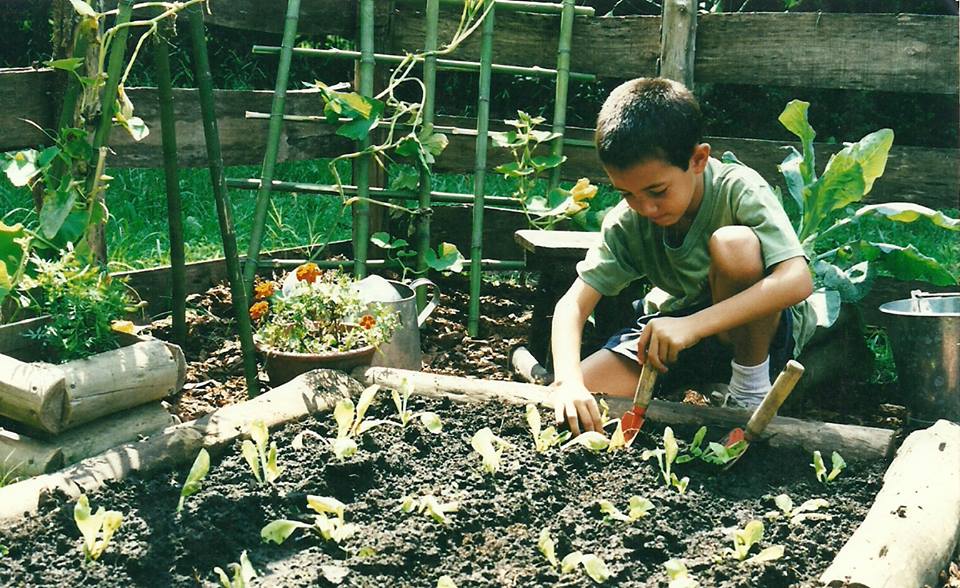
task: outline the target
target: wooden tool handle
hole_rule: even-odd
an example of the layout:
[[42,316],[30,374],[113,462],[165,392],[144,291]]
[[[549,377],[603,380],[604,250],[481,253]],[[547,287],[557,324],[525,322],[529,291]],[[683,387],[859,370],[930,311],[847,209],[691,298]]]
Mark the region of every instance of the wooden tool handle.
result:
[[804,371],[804,367],[798,362],[791,359],[777,378],[770,391],[765,397],[759,407],[755,410],[747,424],[745,435],[746,439],[751,442],[757,439],[775,415],[782,404],[790,394]]
[[658,373],[656,369],[648,362],[643,364],[641,375],[638,382],[633,401],[633,407],[646,409],[650,402]]

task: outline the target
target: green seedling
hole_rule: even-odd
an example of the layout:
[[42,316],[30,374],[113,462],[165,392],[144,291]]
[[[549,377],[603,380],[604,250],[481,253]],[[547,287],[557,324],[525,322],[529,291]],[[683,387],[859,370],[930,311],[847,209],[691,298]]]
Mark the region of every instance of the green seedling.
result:
[[9,553],[9,549],[6,545],[2,544],[0,544],[0,557],[4,557]]
[[628,448],[636,437],[635,437],[628,442],[627,441],[622,428],[622,422],[618,420],[617,426],[611,435],[607,449],[608,452],[614,452]]
[[459,511],[459,503],[455,501],[451,502],[442,503],[433,495],[426,495],[420,498],[409,496],[405,497],[401,503],[400,510],[407,514],[412,513],[416,511],[428,515],[435,521],[445,525],[449,523],[450,519],[447,514]]
[[795,506],[792,499],[786,494],[780,494],[773,498],[774,502],[780,511],[770,511],[765,514],[765,518],[774,519],[782,517],[789,518],[789,525],[796,525],[801,523],[806,520],[832,520],[832,515],[821,513],[816,513],[815,511],[829,506],[829,502],[823,498],[810,499],[804,502],[800,506]]
[[396,390],[392,390],[392,398],[398,412],[399,423],[402,428],[406,426],[413,418],[419,418],[421,422],[430,433],[437,434],[442,431],[442,422],[439,416],[435,413],[427,411],[415,414],[408,409],[408,402],[413,390],[413,386],[408,380],[404,379],[401,383],[401,393]]
[[748,445],[745,440],[741,440],[728,447],[716,442],[710,442],[707,449],[701,456],[702,461],[719,466],[723,466],[736,459],[747,449]]
[[376,419],[365,419],[367,410],[373,402],[379,389],[379,385],[373,385],[368,387],[362,392],[355,408],[353,402],[348,398],[343,398],[338,401],[332,414],[337,424],[337,438],[331,442],[332,449],[337,459],[345,459],[355,454],[358,448],[356,438],[376,426],[386,424],[393,424],[389,421]]
[[832,464],[831,469],[828,474],[820,452],[821,451],[813,451],[813,460],[811,466],[815,471],[816,479],[822,483],[827,484],[833,481],[846,467],[846,463],[838,452],[834,451],[831,458]]
[[679,447],[671,427],[666,427],[663,434],[663,448],[642,451],[641,459],[656,458],[665,485],[675,487],[680,494],[684,494],[689,483],[689,477],[678,478],[672,471],[672,466],[677,458],[679,451]]
[[489,427],[485,427],[475,433],[471,440],[471,446],[481,457],[483,470],[490,474],[496,474],[499,469],[503,450],[513,446],[503,439],[494,434]]
[[117,511],[108,511],[101,506],[95,513],[91,514],[91,509],[86,494],[81,494],[74,507],[74,519],[83,539],[81,550],[87,562],[98,560],[107,548],[114,534],[123,522],[123,514]]
[[198,492],[202,486],[202,481],[208,473],[210,464],[210,458],[206,449],[201,448],[190,470],[181,490],[179,501],[176,510],[177,514],[182,511],[186,498]]
[[679,559],[671,559],[664,563],[669,582],[668,588],[700,588],[700,583],[690,575],[684,562]]
[[352,537],[359,529],[358,525],[345,522],[345,504],[335,498],[321,496],[307,495],[307,506],[316,512],[313,525],[298,521],[283,519],[270,522],[261,529],[261,537],[263,541],[281,544],[297,529],[305,529],[312,530],[321,536],[325,541],[333,541],[338,544]]
[[322,576],[326,580],[332,585],[338,585],[342,583],[351,570],[346,567],[334,565],[321,565],[320,568]]
[[707,432],[707,427],[701,426],[695,434],[692,441],[683,453],[677,456],[675,463],[680,464],[686,463],[698,458],[702,458],[705,453],[704,450],[700,447]]
[[595,582],[599,584],[604,582],[610,578],[611,574],[605,563],[600,557],[594,554],[584,554],[578,550],[565,556],[561,562],[561,573],[565,574],[574,571],[578,566],[582,565],[588,576]]
[[232,570],[232,577],[228,575],[220,566],[214,568],[214,571],[217,575],[222,588],[247,588],[252,586],[251,582],[257,575],[256,571],[253,567],[247,555],[245,549],[241,554],[239,563],[232,563],[228,564],[228,568]]
[[630,497],[629,502],[629,509],[627,515],[615,507],[610,501],[602,499],[597,502],[601,513],[605,514],[607,518],[623,522],[631,523],[646,516],[655,506],[650,500],[636,495]]
[[249,465],[259,485],[265,483],[273,484],[284,469],[277,464],[277,447],[276,442],[270,442],[268,450],[269,432],[263,420],[256,420],[248,425],[246,431],[252,439],[245,439],[241,446],[241,453]]
[[451,577],[447,575],[444,575],[438,578],[436,588],[457,588],[457,586]]
[[598,399],[598,403],[600,410],[600,421],[604,426],[608,423],[609,413],[609,406],[607,402],[602,398]]
[[758,520],[752,520],[742,529],[734,529],[732,535],[734,546],[731,552],[731,556],[741,562],[745,561],[749,564],[758,563],[779,559],[784,553],[784,546],[776,545],[765,548],[756,555],[747,559],[751,547],[759,543],[763,537],[764,529],[763,523]]
[[597,452],[608,449],[611,440],[601,433],[594,431],[586,431],[564,444],[561,449],[567,449],[575,445],[580,445],[592,451]]
[[532,404],[526,404],[526,419],[535,443],[535,450],[539,453],[544,453],[554,446],[562,444],[570,438],[570,432],[566,431],[559,433],[553,425],[541,430],[542,425],[540,412],[536,405]]
[[540,532],[537,545],[539,550],[554,568],[559,567],[560,563],[557,558],[555,548],[555,543],[550,534],[548,528],[544,528]]

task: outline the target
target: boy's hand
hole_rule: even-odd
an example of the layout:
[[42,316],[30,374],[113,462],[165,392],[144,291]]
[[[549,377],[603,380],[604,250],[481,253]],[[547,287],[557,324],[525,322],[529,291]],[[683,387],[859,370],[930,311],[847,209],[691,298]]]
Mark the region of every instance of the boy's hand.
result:
[[686,317],[662,317],[653,319],[646,323],[638,340],[638,361],[642,364],[649,360],[651,365],[661,372],[668,371],[667,364],[676,363],[679,352],[696,344],[701,338],[696,329],[696,323],[691,320],[694,315]]
[[571,433],[575,437],[581,433],[581,426],[584,431],[592,431],[603,432],[601,418],[598,406],[594,397],[585,386],[571,383],[561,383],[556,385],[555,389],[552,394],[552,399],[555,412],[555,421],[558,426],[566,422]]

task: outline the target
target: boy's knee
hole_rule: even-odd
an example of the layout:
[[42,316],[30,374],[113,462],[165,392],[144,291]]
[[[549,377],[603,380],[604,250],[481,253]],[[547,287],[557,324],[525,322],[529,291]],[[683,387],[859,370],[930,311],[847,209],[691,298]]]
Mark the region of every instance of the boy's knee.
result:
[[717,229],[712,235],[708,244],[711,261],[711,273],[736,282],[744,282],[757,281],[763,277],[764,271],[760,242],[756,235],[750,228],[743,226],[727,226]]

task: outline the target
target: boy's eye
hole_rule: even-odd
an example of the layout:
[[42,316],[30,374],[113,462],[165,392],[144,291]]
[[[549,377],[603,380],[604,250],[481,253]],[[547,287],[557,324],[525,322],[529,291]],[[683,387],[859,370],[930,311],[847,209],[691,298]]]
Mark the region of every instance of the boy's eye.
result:
[[649,190],[648,193],[651,197],[656,198],[662,197],[666,192],[666,189],[662,189],[658,190]]

